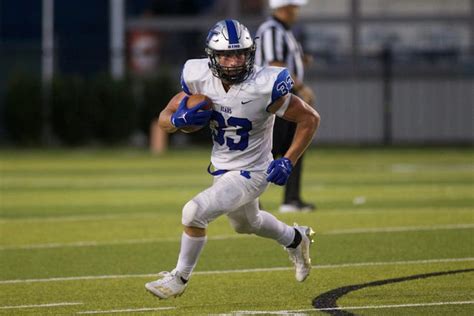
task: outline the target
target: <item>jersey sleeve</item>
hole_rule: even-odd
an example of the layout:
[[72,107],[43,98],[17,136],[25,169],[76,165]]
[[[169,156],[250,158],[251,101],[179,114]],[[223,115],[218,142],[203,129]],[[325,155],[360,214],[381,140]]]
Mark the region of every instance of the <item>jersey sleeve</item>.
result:
[[193,94],[190,89],[187,83],[186,83],[184,71],[186,71],[185,70],[184,66],[183,69],[181,73],[180,82],[182,90],[188,95],[192,95]]
[[184,65],[182,70],[181,75],[180,81],[182,89],[187,95],[198,94],[200,90],[201,84],[203,80],[203,73],[206,73],[208,67],[206,59],[192,59],[187,61]]
[[271,91],[267,91],[267,97],[268,101],[267,103],[266,110],[268,111],[269,106],[271,106],[275,101],[291,92],[294,86],[294,82],[289,72],[286,68],[274,67],[280,70],[272,75],[273,78],[271,87]]

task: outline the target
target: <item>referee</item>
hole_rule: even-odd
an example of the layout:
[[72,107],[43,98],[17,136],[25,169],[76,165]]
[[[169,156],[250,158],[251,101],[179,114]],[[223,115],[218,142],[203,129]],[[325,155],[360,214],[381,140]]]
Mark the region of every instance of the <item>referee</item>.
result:
[[[306,4],[308,0],[269,0],[269,5],[272,10],[272,16],[259,27],[256,34],[257,40],[256,64],[262,66],[266,65],[286,67],[292,75],[295,84],[292,92],[300,97],[310,105],[314,105],[314,94],[310,88],[303,83],[304,73],[304,56],[300,45],[295,38],[290,28],[296,21],[298,17],[300,6]],[[285,187],[284,201],[278,210],[283,213],[290,212],[307,211],[311,211],[315,209],[315,204],[307,203],[302,201],[300,191],[302,162],[303,158],[301,157],[295,166]],[[295,132],[296,124],[276,117],[273,135],[273,147],[272,152],[274,156],[283,156],[287,151],[290,146]]]

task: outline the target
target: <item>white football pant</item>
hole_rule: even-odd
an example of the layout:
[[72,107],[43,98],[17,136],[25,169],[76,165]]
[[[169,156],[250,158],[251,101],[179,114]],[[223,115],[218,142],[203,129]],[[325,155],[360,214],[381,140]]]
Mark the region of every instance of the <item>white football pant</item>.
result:
[[267,212],[259,210],[258,198],[265,190],[269,184],[266,178],[269,175],[265,172],[253,172],[241,174],[241,171],[229,171],[221,175],[214,177],[214,182],[212,186],[200,193],[185,205],[183,209],[182,220],[183,225],[193,227],[206,228],[211,221],[224,214],[228,216],[229,220],[235,231],[239,233],[254,234],[275,240],[284,246],[291,244],[295,233],[293,228],[278,220],[274,216]]

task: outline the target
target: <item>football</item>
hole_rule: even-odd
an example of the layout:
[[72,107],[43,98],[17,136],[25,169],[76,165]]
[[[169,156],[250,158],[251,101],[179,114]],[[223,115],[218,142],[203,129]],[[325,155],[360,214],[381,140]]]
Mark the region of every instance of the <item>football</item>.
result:
[[[206,105],[200,110],[199,111],[212,109],[212,100],[206,96],[201,94],[194,94],[189,96],[187,103],[187,108],[189,109],[195,106],[201,102],[205,100],[207,101],[207,105]],[[182,131],[186,133],[190,133],[195,132],[203,128],[205,126],[187,126],[189,127],[184,127],[180,129]]]

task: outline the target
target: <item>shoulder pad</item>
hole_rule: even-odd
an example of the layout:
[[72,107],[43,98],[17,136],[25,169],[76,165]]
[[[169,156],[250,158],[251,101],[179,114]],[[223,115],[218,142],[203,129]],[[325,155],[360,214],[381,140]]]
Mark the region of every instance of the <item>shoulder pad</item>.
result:
[[197,93],[197,88],[200,82],[205,81],[209,73],[208,58],[204,58],[202,59],[191,59],[186,62],[183,67],[180,80],[182,88],[185,93],[189,95]]
[[254,77],[255,89],[266,101],[266,109],[278,99],[291,92],[294,85],[294,83],[289,72],[286,68],[273,66],[267,66],[263,67],[256,67],[256,72]]
[[294,85],[294,81],[286,68],[280,67],[270,66],[260,68],[257,74],[256,82],[258,86],[259,91],[263,93],[270,94],[271,98],[269,103],[271,104],[281,97],[291,92]]

